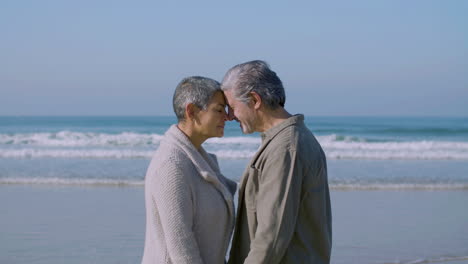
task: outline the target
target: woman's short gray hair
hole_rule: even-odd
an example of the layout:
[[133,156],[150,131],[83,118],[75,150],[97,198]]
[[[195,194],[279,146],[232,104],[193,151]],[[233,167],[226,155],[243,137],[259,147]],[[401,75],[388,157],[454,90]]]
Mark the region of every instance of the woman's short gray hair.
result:
[[271,70],[266,62],[259,60],[254,60],[234,66],[225,74],[221,86],[224,91],[233,89],[234,95],[238,100],[248,104],[250,99],[249,92],[256,92],[262,98],[262,102],[270,109],[275,109],[279,107],[284,107],[286,99],[284,88],[281,81],[274,71]]
[[222,91],[220,87],[220,83],[212,79],[204,77],[198,76],[185,77],[179,84],[178,84],[174,93],[173,100],[173,108],[177,118],[179,122],[185,120],[185,108],[187,104],[192,103],[198,107],[202,109],[206,109],[210,100],[217,91]]

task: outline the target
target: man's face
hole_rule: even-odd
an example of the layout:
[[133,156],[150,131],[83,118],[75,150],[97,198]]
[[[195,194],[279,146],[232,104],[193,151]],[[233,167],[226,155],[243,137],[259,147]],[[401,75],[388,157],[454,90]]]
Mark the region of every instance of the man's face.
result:
[[252,133],[256,131],[256,117],[255,112],[253,108],[253,104],[251,102],[247,103],[247,104],[236,99],[233,92],[233,88],[224,92],[227,101],[229,106],[228,109],[228,120],[235,120],[240,123],[241,130],[244,134],[248,134]]

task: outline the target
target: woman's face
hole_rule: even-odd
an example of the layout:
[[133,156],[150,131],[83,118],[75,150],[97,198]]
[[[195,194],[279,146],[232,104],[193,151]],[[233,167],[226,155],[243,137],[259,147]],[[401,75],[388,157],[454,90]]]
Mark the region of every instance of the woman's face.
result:
[[197,115],[198,123],[197,121],[198,130],[201,136],[205,138],[218,137],[222,137],[224,134],[224,130],[225,122],[227,119],[227,114],[225,110],[226,106],[224,95],[222,92],[216,92],[213,96],[208,104],[207,108],[198,112]]

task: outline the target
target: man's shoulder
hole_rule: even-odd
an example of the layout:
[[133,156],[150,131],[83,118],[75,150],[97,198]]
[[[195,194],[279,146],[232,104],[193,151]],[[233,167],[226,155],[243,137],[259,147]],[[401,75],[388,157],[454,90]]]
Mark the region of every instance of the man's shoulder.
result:
[[312,164],[318,160],[325,160],[325,154],[320,144],[312,132],[303,124],[294,124],[296,125],[289,126],[282,130],[272,141],[268,156],[275,155],[276,157],[293,155],[305,164]]
[[286,127],[282,130],[273,138],[271,144],[283,147],[287,149],[293,149],[297,150],[302,144],[306,143],[317,143],[316,139],[312,132],[302,123],[298,123]]

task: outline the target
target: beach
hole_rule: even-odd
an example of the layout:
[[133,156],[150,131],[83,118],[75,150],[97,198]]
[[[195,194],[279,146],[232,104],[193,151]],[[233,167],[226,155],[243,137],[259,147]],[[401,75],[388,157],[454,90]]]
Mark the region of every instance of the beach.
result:
[[[145,174],[160,145],[171,146],[172,142],[164,141],[166,132],[179,123],[196,150],[202,146],[207,153],[215,155],[222,174],[239,185],[245,170],[251,170],[250,162],[273,134],[298,138],[284,141],[289,152],[284,161],[298,165],[288,171],[295,175],[296,168],[312,175],[323,175],[325,164],[331,200],[332,230],[331,264],[468,264],[468,1],[343,1],[338,4],[325,1],[304,1],[292,4],[285,1],[216,2],[124,1],[1,1],[0,14],[0,264],[89,264],[141,263],[146,236]],[[288,166],[281,166],[281,151],[276,143],[265,147],[269,157],[252,171],[258,178],[261,199],[275,196],[271,172],[273,167],[287,174]],[[231,204],[219,214],[199,201],[209,201],[223,209],[219,201],[204,198],[218,195],[214,191],[192,194],[196,219],[213,218],[213,223],[224,223],[222,215],[233,209]],[[299,130],[278,127],[290,115],[308,128],[322,148],[326,164],[319,150],[303,151],[310,143]],[[295,179],[283,181],[302,193],[279,190],[281,196],[296,197],[315,205],[304,184],[324,182],[316,179]],[[203,170],[194,182],[207,190],[218,181],[206,177],[205,159],[191,155]],[[252,216],[264,215],[260,205],[273,204],[272,214],[279,213],[277,204],[294,204],[285,199],[279,202],[253,200],[257,207]],[[188,212],[186,203],[168,193],[170,212]],[[249,218],[248,222],[296,224],[294,219],[275,220]],[[191,164],[179,164],[183,153],[176,151],[175,158],[162,159],[155,163],[175,162],[177,168]],[[322,218],[302,214],[307,206],[300,206],[299,218],[312,222]],[[301,243],[304,227],[293,229],[281,226],[279,230],[298,230],[294,242]],[[171,177],[172,168],[163,173],[151,173]],[[275,243],[283,245],[287,238],[279,237]],[[191,229],[204,232],[196,222]],[[239,202],[237,192],[234,197],[235,207]],[[251,187],[246,193],[259,191]],[[153,186],[166,186],[161,181]],[[257,233],[256,238],[268,237]]]
[[[151,157],[168,127],[174,122],[174,118],[166,117],[0,117],[0,263],[45,263],[49,264],[70,263],[140,263],[143,252],[145,230],[144,179]],[[468,145],[468,121],[463,118],[369,118],[307,117],[309,128],[314,132],[326,153],[333,215],[333,235],[332,264],[377,264],[468,263]],[[234,121],[226,124],[225,137],[210,139],[203,145],[208,151],[217,154],[221,170],[226,177],[238,182],[252,155],[260,145],[259,134],[243,135]]]
[[[40,263],[140,263],[143,251],[145,226],[144,192],[142,187],[106,187],[60,186],[0,185],[0,211],[2,216],[0,222],[0,263]],[[349,191],[333,190],[331,194],[333,208],[333,239],[332,262],[336,264],[354,263],[358,264],[385,263],[468,263],[468,211],[466,207],[468,200],[468,191]]]

